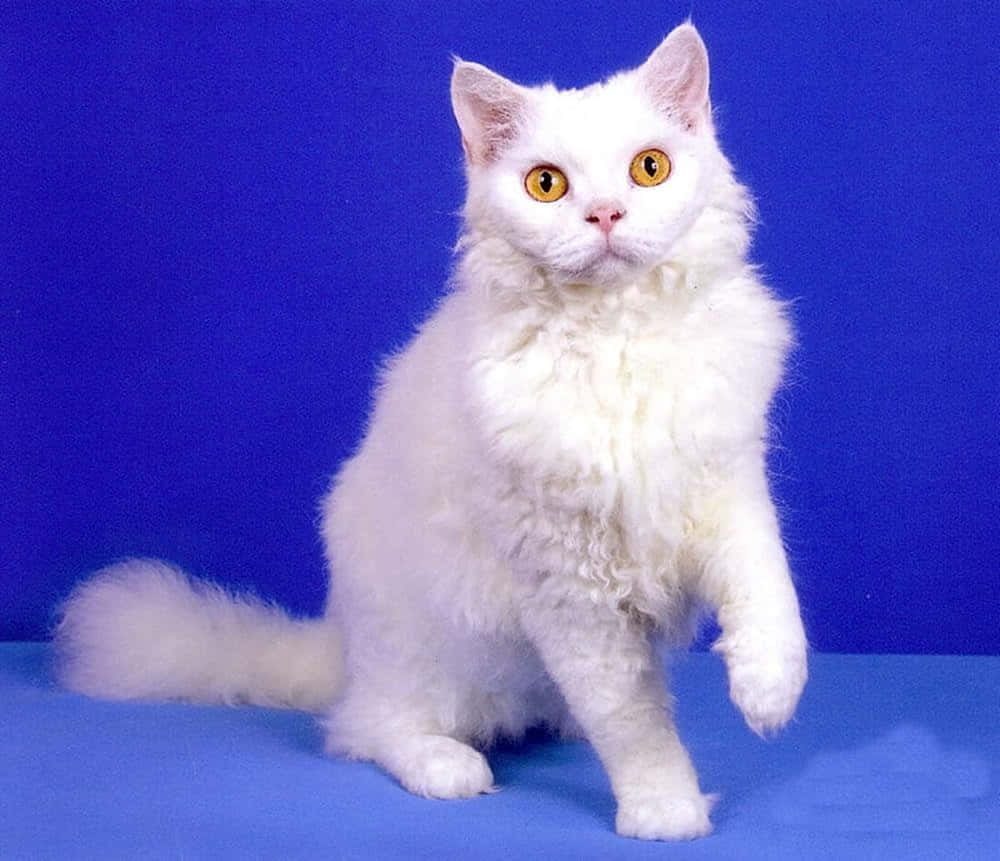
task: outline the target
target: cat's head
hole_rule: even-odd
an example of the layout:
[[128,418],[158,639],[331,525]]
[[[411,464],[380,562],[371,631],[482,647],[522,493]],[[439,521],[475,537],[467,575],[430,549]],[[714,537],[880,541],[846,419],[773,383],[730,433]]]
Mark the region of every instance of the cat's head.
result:
[[452,79],[452,101],[466,156],[468,189],[465,217],[470,229],[481,236],[499,237],[558,281],[609,284],[631,279],[669,260],[672,250],[706,208],[718,167],[729,170],[715,144],[709,99],[709,68],[705,46],[693,25],[683,24],[671,32],[641,67],[582,90],[557,91],[553,86],[522,87],[477,64],[457,60]]

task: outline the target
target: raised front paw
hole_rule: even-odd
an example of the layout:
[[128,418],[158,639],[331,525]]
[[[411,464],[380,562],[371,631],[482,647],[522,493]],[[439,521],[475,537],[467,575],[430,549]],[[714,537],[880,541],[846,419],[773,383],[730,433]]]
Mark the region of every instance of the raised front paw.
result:
[[724,637],[716,647],[723,655],[728,667],[731,699],[743,715],[749,727],[760,736],[777,731],[787,724],[793,715],[807,679],[806,643],[803,637],[793,635],[782,637],[747,636],[730,638]]
[[712,830],[709,814],[715,798],[698,794],[688,796],[674,795],[653,795],[627,796],[619,800],[616,822],[616,830],[619,835],[641,839],[666,841],[694,839],[709,834]]

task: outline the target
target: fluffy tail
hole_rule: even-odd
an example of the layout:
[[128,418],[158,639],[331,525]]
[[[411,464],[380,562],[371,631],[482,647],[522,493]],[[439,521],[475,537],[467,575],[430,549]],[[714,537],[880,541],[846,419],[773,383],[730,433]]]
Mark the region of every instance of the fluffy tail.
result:
[[231,595],[217,586],[193,580],[179,570],[159,561],[134,559],[110,566],[77,587],[64,605],[55,637],[59,678],[65,686],[85,694],[106,699],[176,699],[205,703],[246,703],[319,712],[333,700],[339,686],[342,660],[338,633],[329,620],[294,620],[281,610],[251,597]]

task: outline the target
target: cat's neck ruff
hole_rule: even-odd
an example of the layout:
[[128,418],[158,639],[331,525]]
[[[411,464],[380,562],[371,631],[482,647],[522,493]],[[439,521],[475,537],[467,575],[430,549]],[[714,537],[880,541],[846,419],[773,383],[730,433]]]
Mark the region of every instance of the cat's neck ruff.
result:
[[525,256],[503,239],[487,236],[471,231],[462,238],[458,246],[463,253],[457,275],[458,288],[472,291],[488,306],[501,314],[524,312],[552,317],[578,318],[594,324],[621,325],[622,315],[641,318],[647,315],[662,315],[668,308],[680,313],[694,298],[696,292],[702,294],[742,272],[747,266],[739,257],[725,260],[694,259],[681,248],[676,256],[651,269],[626,280],[609,283],[592,283],[570,280],[553,275]]

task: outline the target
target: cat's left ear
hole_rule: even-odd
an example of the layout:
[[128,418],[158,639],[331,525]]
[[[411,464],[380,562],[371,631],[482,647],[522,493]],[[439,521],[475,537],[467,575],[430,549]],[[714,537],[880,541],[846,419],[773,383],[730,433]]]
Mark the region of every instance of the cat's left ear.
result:
[[484,164],[494,161],[518,134],[527,113],[528,95],[525,89],[481,65],[456,59],[451,84],[451,94],[453,110],[460,129],[467,159],[473,164]]
[[698,31],[692,24],[686,23],[674,28],[637,71],[643,86],[653,100],[657,108],[678,117],[689,131],[697,131],[710,121],[709,84],[709,67],[707,51]]

